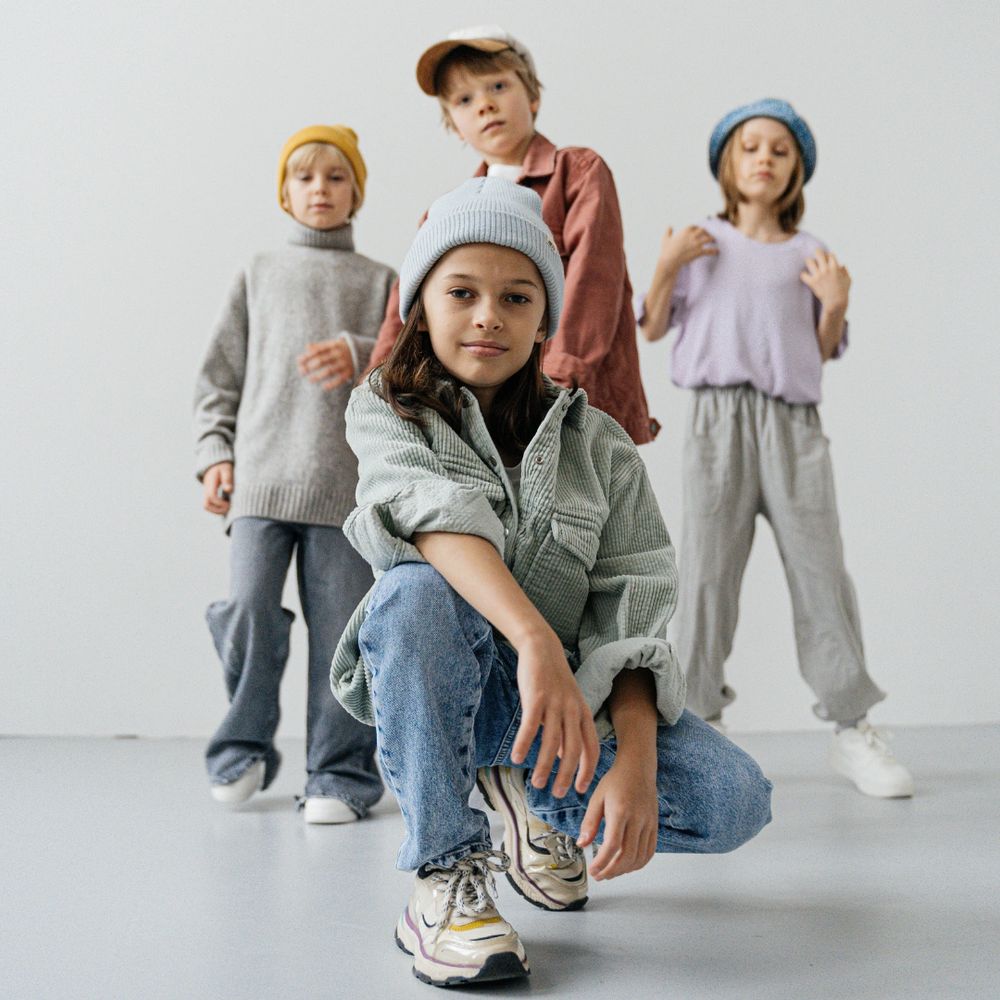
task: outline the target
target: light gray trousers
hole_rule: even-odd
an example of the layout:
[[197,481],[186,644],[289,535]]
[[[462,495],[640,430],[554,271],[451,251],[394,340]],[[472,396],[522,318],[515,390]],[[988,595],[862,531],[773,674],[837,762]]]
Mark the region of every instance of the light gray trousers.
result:
[[688,707],[698,715],[712,720],[736,697],[725,681],[724,665],[730,653],[738,618],[739,592],[759,513],[771,523],[790,589],[800,673],[818,698],[813,710],[821,719],[852,722],[885,697],[867,673],[855,591],[844,565],[829,449],[815,405],[789,405],[748,386],[696,389],[692,396],[684,454],[684,512],[678,609],[678,651],[687,669]]

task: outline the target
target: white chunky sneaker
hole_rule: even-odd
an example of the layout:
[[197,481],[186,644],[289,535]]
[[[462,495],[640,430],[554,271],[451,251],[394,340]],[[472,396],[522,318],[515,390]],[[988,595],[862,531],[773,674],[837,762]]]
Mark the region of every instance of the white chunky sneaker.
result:
[[517,933],[497,912],[492,896],[496,891],[493,873],[505,871],[510,859],[500,852],[473,852],[448,869],[429,868],[417,874],[409,902],[397,924],[395,939],[402,951],[413,956],[413,973],[419,980],[437,986],[452,986],[485,981],[524,977],[529,974],[529,965]]
[[211,797],[221,803],[229,805],[237,805],[243,803],[262,788],[265,775],[265,764],[263,760],[259,760],[252,765],[238,778],[234,781],[226,784],[214,784],[210,786]]
[[854,726],[846,728],[834,734],[830,757],[831,764],[835,771],[851,780],[862,793],[870,796],[884,798],[899,798],[912,796],[914,792],[913,778],[907,769],[896,760],[887,744],[887,735],[871,726],[867,720],[862,719]]
[[311,824],[342,824],[356,822],[359,818],[358,814],[345,802],[335,797],[315,796],[308,796],[303,800],[304,822]]
[[510,855],[511,863],[506,875],[513,888],[528,901],[541,908],[552,911],[578,910],[584,906],[588,897],[588,875],[585,855],[573,838],[557,831],[531,813],[526,802],[525,770],[498,766],[478,769],[477,782],[488,806],[502,815],[504,823],[504,835],[501,848]]

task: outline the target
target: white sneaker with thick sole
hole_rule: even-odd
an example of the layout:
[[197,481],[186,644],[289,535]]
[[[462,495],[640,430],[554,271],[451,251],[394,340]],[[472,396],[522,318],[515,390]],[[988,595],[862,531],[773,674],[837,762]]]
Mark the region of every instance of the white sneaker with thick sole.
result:
[[345,802],[335,797],[307,796],[304,801],[304,822],[311,824],[342,824],[356,822],[359,818],[358,814]]
[[896,760],[887,743],[888,735],[872,727],[866,720],[860,720],[856,726],[846,728],[834,734],[830,755],[830,761],[833,769],[853,782],[861,792],[872,797],[889,798],[901,798],[913,796],[914,783],[910,772]]
[[502,815],[504,823],[504,834],[501,848],[510,855],[511,863],[506,875],[512,887],[529,902],[541,908],[552,911],[578,910],[584,906],[588,897],[588,875],[585,855],[573,838],[557,831],[530,812],[527,802],[524,770],[498,766],[490,768],[480,768],[477,773],[477,783],[488,806]]
[[505,871],[510,859],[498,852],[476,852],[462,859],[449,869],[428,869],[422,874],[418,872],[410,899],[398,922],[395,934],[397,945],[413,958],[413,973],[419,980],[437,986],[447,986],[523,977],[531,972],[517,932],[497,912],[492,896],[496,891],[493,873]]
[[214,784],[209,787],[213,800],[228,805],[238,805],[248,800],[252,795],[261,790],[265,775],[265,762],[261,759],[252,765],[238,778],[232,782],[224,784]]

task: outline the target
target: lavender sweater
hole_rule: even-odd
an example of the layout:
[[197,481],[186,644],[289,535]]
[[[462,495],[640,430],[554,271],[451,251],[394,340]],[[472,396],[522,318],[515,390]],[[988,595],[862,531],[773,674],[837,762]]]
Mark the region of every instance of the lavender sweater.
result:
[[[701,224],[714,238],[719,251],[718,257],[701,257],[681,269],[673,290],[670,326],[679,328],[672,355],[672,380],[681,388],[716,387],[749,384],[767,395],[794,404],[815,404],[821,401],[822,360],[816,330],[821,305],[800,278],[806,259],[825,247],[819,240],[802,230],[784,243],[762,243],[748,238],[728,222],[712,217]],[[847,346],[847,329],[835,355],[839,357]]]

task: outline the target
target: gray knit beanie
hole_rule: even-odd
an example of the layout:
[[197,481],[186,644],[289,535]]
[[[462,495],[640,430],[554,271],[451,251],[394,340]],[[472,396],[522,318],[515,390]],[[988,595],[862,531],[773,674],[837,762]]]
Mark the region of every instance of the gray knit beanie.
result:
[[405,322],[424,278],[444,254],[455,247],[468,244],[487,243],[518,250],[534,262],[544,283],[547,297],[548,323],[547,337],[551,338],[557,330],[562,306],[564,279],[562,262],[550,231],[542,219],[540,198],[534,191],[505,179],[493,177],[478,177],[466,181],[457,188],[434,201],[400,268],[399,286],[401,319]]

